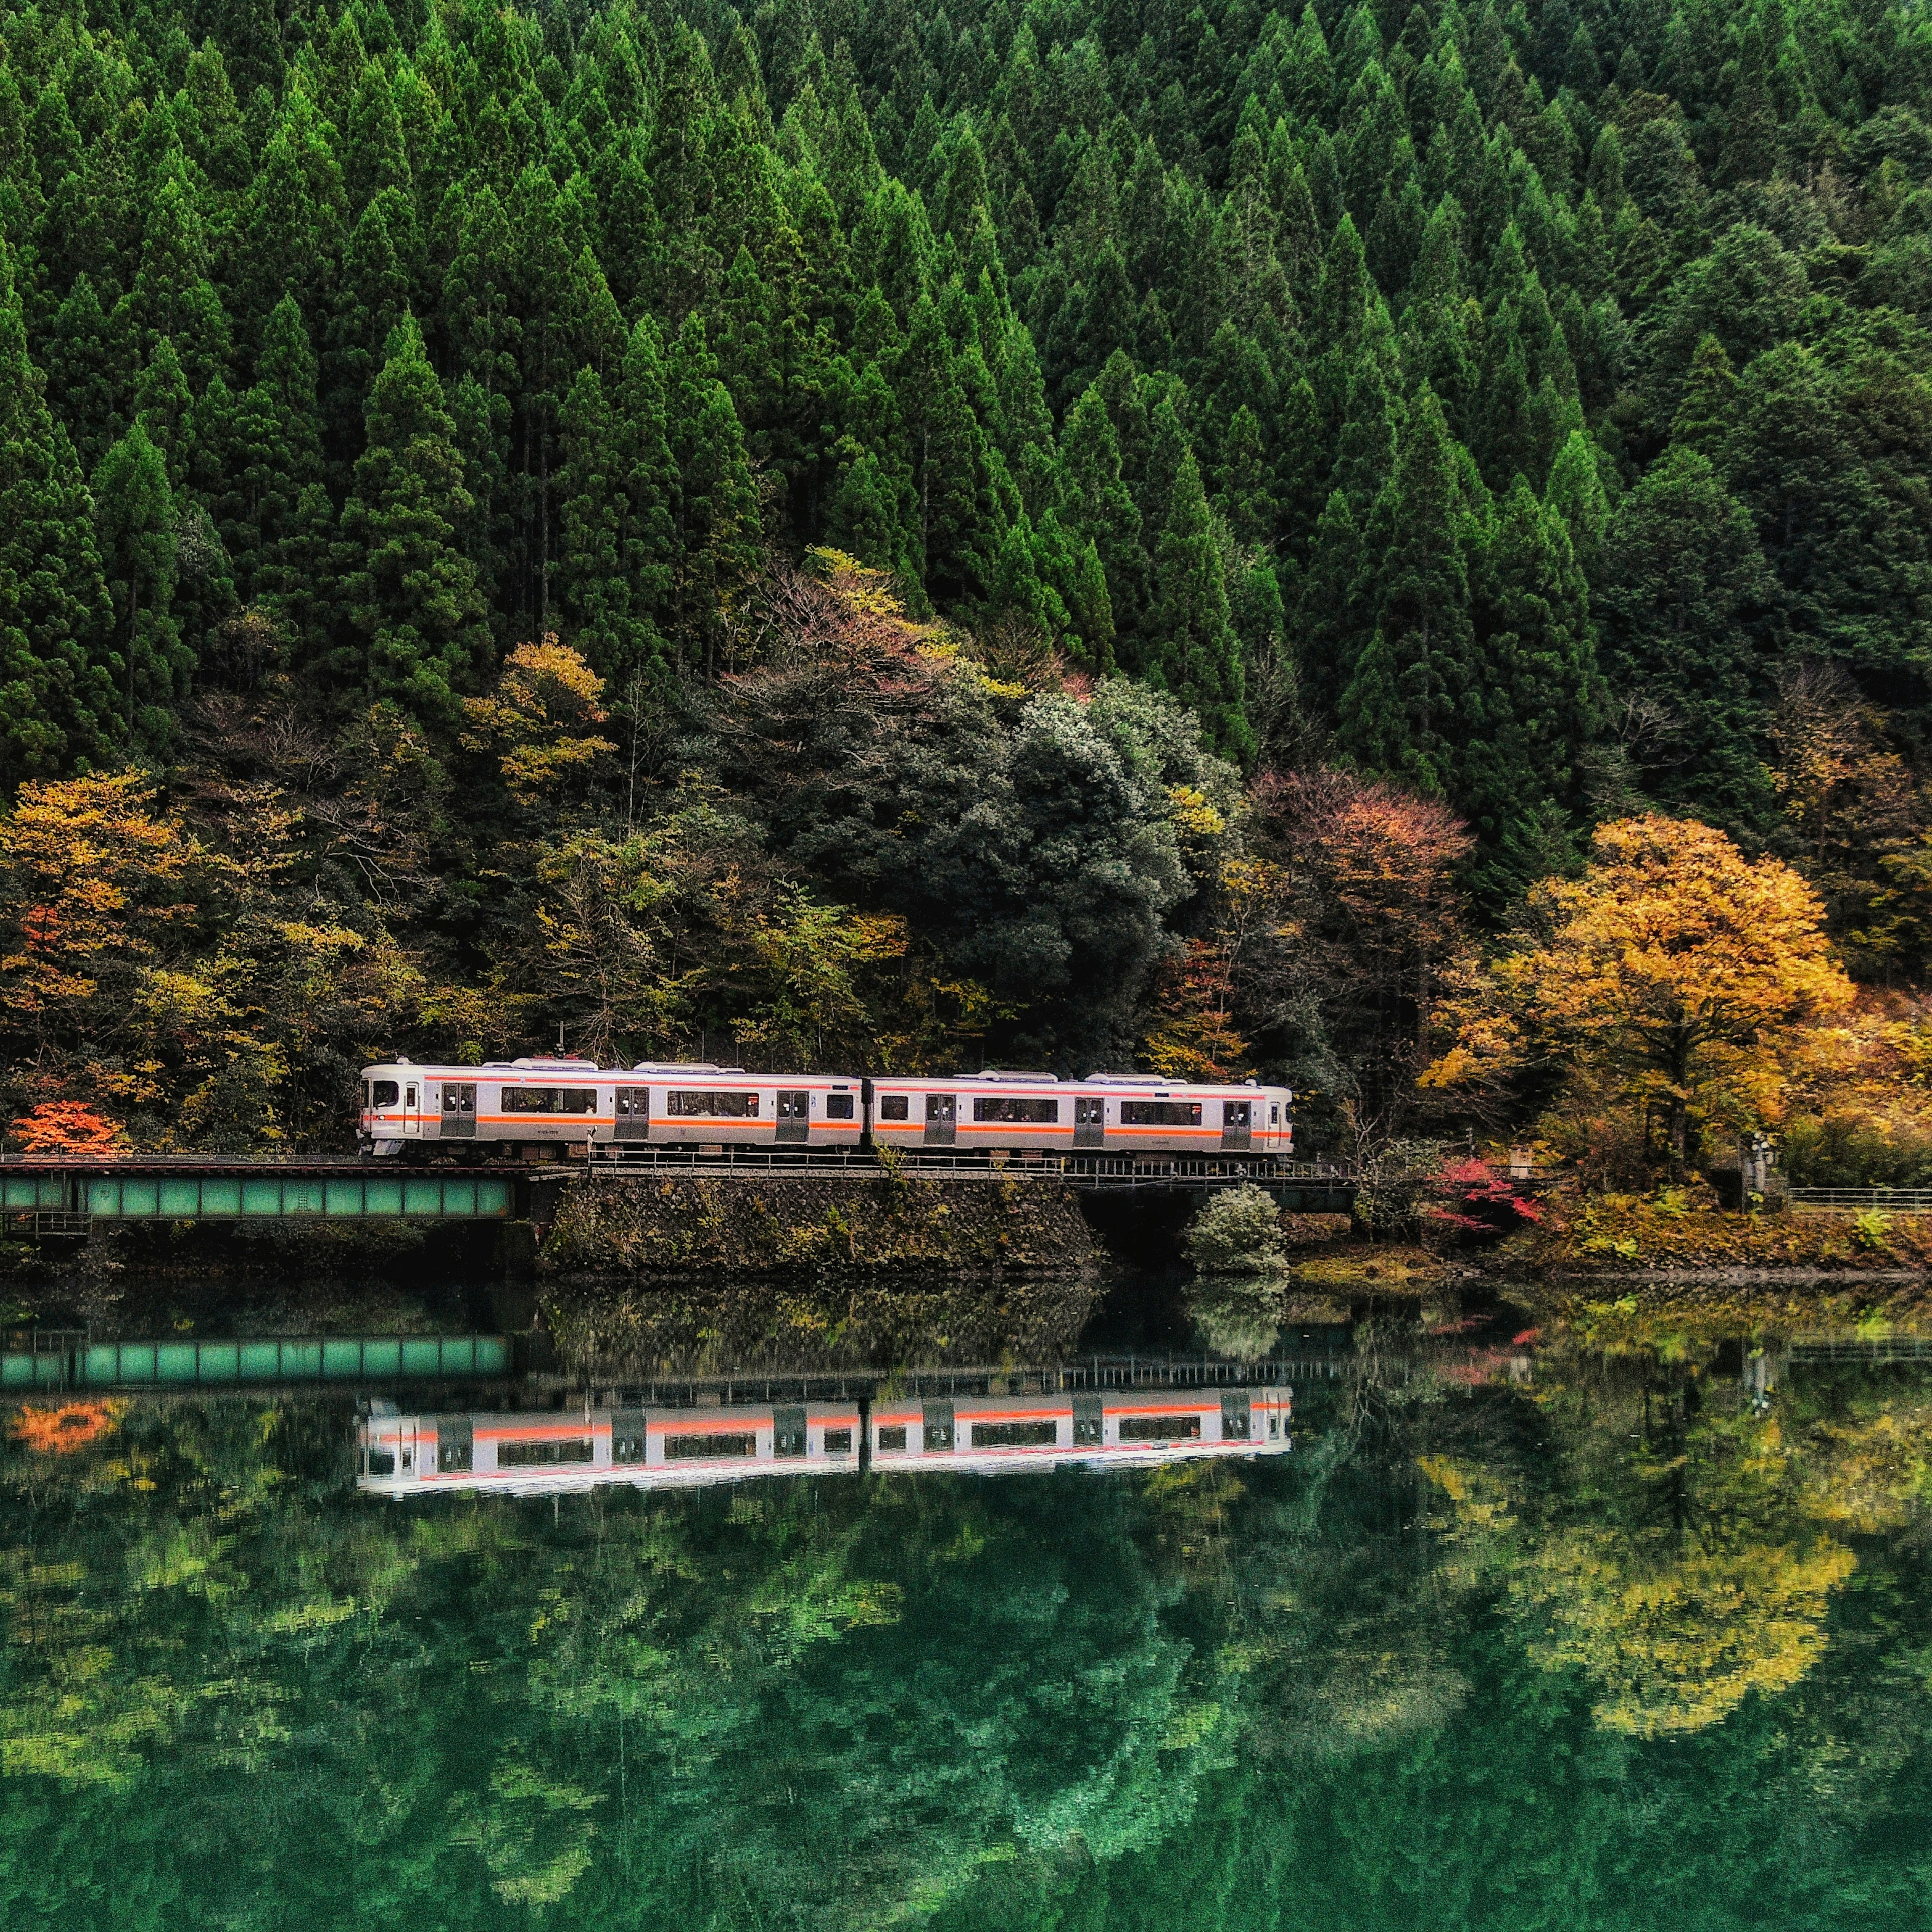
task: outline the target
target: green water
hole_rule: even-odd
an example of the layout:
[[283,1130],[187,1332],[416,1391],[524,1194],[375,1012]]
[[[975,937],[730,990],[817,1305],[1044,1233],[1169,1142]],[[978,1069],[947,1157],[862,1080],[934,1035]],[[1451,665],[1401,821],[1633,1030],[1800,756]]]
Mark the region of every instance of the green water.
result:
[[1336,1376],[1300,1388],[1290,1456],[1096,1474],[773,1478],[704,1490],[386,1502],[356,1491],[350,1397],[135,1399],[89,1440],[0,1454],[4,1678],[0,1686],[0,1925],[80,1928],[1251,1928],[1922,1926],[1932,1908],[1932,1366],[1750,1358],[1724,1336],[1634,1341],[1615,1356],[1558,1336],[1513,1346],[1507,1325],[1485,1338],[1358,1331]]

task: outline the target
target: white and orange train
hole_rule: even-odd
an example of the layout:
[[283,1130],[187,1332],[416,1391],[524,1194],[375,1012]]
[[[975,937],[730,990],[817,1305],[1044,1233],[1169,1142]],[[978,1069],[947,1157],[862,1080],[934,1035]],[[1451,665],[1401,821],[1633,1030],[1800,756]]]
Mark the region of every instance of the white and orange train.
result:
[[698,1486],[758,1475],[896,1471],[1003,1474],[1071,1462],[1099,1468],[1283,1453],[1289,1448],[1290,1391],[1284,1386],[1072,1392],[693,1407],[429,1415],[370,1414],[361,1426],[358,1486],[370,1492],[401,1498],[456,1490],[548,1494],[618,1483],[648,1489]]
[[1066,1082],[1048,1074],[995,1070],[949,1077],[755,1074],[709,1064],[641,1064],[628,1070],[601,1069],[589,1060],[556,1057],[457,1067],[389,1062],[362,1070],[359,1136],[374,1154],[394,1157],[460,1144],[502,1153],[646,1145],[728,1148],[898,1149],[1236,1156],[1268,1162],[1292,1154],[1292,1091],[1258,1084],[1188,1084],[1138,1075],[1099,1074]]

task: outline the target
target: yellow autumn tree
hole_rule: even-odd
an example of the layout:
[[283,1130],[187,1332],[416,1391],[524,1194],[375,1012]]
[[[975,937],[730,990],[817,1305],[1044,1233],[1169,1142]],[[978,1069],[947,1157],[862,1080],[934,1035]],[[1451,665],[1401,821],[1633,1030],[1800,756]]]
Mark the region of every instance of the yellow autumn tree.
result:
[[1579,1668],[1594,1684],[1593,1715],[1603,1727],[1641,1737],[1698,1731],[1728,1715],[1751,1692],[1771,1696],[1799,1682],[1826,1650],[1828,1601],[1856,1567],[1852,1551],[1827,1538],[1804,1544],[1749,1543],[1709,1550],[1674,1539],[1660,1552],[1648,1540],[1610,1530],[1578,1530],[1540,1544],[1510,1578],[1510,1594],[1523,1610],[1546,1620],[1528,1654],[1546,1668]]
[[1468,975],[1443,1014],[1451,1036],[1448,1049],[1424,1071],[1421,1084],[1437,1089],[1499,1088],[1528,1072],[1640,1120],[1656,1110],[1664,1119],[1673,1178],[1684,1176],[1693,1131],[1719,1121],[1737,1129],[1774,1123],[1780,1114],[1786,1072],[1807,1023],[1846,1006],[1852,988],[1831,952],[1819,897],[1797,874],[1773,858],[1749,862],[1723,832],[1695,822],[1652,815],[1615,821],[1598,830],[1582,877],[1546,880],[1530,894],[1531,938]]
[[607,719],[601,705],[604,683],[578,652],[550,633],[538,644],[518,644],[506,658],[495,691],[489,697],[464,700],[466,722],[462,741],[468,749],[494,752],[506,788],[522,802],[533,802],[616,748],[596,731]]

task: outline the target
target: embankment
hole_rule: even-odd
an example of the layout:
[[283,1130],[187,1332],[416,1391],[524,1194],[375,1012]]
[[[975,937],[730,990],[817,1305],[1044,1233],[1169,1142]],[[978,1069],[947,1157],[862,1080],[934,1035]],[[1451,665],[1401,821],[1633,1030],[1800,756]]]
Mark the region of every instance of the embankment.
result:
[[1005,1180],[932,1180],[884,1173],[875,1178],[675,1177],[586,1180],[568,1188],[538,1260],[543,1270],[557,1274],[667,1274],[706,1268],[741,1274],[802,1270],[1076,1270],[1097,1259],[1098,1248],[1072,1190],[1052,1183]]
[[912,1180],[884,1174],[876,1178],[677,1178],[586,1180],[570,1188],[542,1252],[544,1315],[563,1361],[579,1370],[660,1370],[709,1358],[782,1360],[795,1355],[886,1360],[910,1352],[993,1360],[1004,1354],[1053,1355],[1072,1346],[1100,1294],[1099,1249],[1072,1190],[1045,1183]]

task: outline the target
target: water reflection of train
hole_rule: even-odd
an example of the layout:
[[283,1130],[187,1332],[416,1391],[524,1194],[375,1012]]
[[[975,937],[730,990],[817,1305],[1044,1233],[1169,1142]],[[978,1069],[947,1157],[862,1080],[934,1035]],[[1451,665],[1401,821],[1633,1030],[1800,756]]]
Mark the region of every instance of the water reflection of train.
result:
[[452,1490],[544,1494],[618,1483],[644,1488],[692,1486],[766,1474],[902,1471],[1006,1474],[1070,1461],[1098,1468],[1282,1453],[1289,1448],[1290,1390],[1280,1386],[1115,1389],[926,1398],[878,1397],[800,1402],[436,1414],[371,1414],[361,1426],[358,1486],[370,1492],[400,1498]]

